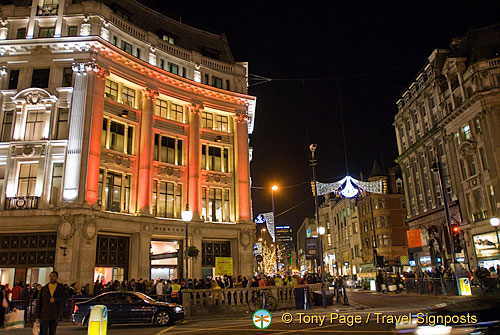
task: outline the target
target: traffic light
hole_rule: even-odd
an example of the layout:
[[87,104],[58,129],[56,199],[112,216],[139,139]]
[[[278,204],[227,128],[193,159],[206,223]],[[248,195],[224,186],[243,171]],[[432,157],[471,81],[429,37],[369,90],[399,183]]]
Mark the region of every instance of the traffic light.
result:
[[456,253],[460,253],[462,250],[463,249],[461,243],[460,228],[458,224],[452,224],[451,226],[452,240],[454,248],[454,252]]
[[316,194],[316,186],[314,181],[311,181],[311,187],[313,195],[314,197]]

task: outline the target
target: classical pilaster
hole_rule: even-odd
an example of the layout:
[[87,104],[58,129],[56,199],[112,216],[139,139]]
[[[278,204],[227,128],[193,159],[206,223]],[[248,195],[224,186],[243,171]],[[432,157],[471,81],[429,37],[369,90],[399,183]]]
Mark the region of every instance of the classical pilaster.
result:
[[149,215],[152,201],[152,155],[153,139],[154,135],[152,129],[153,116],[154,112],[155,99],[158,94],[158,90],[151,88],[146,88],[143,93],[143,98],[140,131],[140,143],[139,170],[138,195],[138,213]]
[[84,121],[88,76],[87,72],[92,70],[95,63],[73,63],[73,71],[76,73],[71,108],[70,126],[66,159],[66,163],[64,183],[63,200],[71,202],[75,201],[78,197],[79,191],[79,181],[81,165],[82,146],[83,138]]
[[90,205],[96,204],[98,199],[98,191],[99,173],[101,150],[101,143],[104,103],[105,79],[109,74],[109,71],[99,68],[94,83],[92,109],[91,124],[89,149],[87,169],[85,201]]
[[250,219],[250,202],[249,163],[248,133],[247,118],[245,114],[237,114],[236,118],[237,130],[236,128],[237,154],[238,167],[237,172],[238,191],[238,205],[237,222],[248,222]]
[[188,199],[187,203],[190,209],[193,213],[193,220],[200,220],[201,196],[201,157],[200,134],[199,127],[200,129],[200,117],[203,106],[201,103],[193,102],[189,114],[189,129],[188,170]]

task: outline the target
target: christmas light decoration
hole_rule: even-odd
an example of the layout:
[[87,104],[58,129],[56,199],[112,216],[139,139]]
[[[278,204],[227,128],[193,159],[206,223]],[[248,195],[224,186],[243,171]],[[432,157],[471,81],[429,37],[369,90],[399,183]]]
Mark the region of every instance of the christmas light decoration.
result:
[[371,182],[360,181],[353,178],[349,176],[345,176],[342,180],[336,182],[330,183],[326,183],[316,182],[316,189],[319,195],[324,195],[330,193],[334,193],[339,194],[347,198],[352,198],[358,195],[362,191],[373,193],[383,193],[383,185],[382,180],[375,181]]

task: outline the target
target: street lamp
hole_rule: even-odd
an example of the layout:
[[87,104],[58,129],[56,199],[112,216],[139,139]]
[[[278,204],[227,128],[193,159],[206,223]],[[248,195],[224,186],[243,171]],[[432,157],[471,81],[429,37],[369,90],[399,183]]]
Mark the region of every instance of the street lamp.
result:
[[275,248],[276,268],[276,273],[277,275],[279,271],[278,258],[278,252],[276,234],[276,228],[275,230],[276,224],[275,214],[274,197],[274,192],[278,190],[278,186],[277,185],[273,185],[271,189],[272,199],[272,208],[274,227],[275,244]]
[[[310,144],[311,157],[310,164],[312,170],[312,174],[314,185],[315,210],[316,214],[316,219],[318,230],[318,234],[320,231],[318,201],[318,197],[316,181],[316,173],[315,168],[317,164],[315,157],[315,151],[317,147],[317,144]],[[320,233],[320,243],[321,244],[320,249],[321,254],[320,255],[321,277],[321,282],[322,304],[325,309],[326,307],[325,283],[325,278],[324,263],[322,247],[322,238]],[[324,227],[320,227],[323,228],[323,233],[324,235]]]
[[187,284],[188,276],[188,223],[192,220],[193,216],[193,212],[189,210],[189,204],[186,204],[186,209],[181,213],[181,217],[182,219],[185,223],[185,265],[186,270],[185,272],[186,282]]
[[495,233],[496,232],[498,247],[500,251],[500,238],[498,234],[498,227],[500,223],[500,219],[497,217],[493,217],[489,220],[491,227],[492,225],[495,229]]

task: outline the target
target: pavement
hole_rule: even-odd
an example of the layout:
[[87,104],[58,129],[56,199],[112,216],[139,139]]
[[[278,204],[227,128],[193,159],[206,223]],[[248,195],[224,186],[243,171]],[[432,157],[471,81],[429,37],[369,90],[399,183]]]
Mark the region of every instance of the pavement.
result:
[[[256,329],[252,323],[252,314],[248,313],[241,315],[219,315],[206,318],[191,318],[164,328],[146,325],[109,326],[108,335],[138,335],[189,334],[239,335],[254,334],[261,332],[268,334],[314,334],[318,333],[335,334],[393,334],[394,322],[394,316],[418,312],[440,303],[451,303],[464,297],[425,296],[389,293],[385,294],[363,291],[348,290],[349,305],[335,304],[325,309],[321,307],[314,307],[309,310],[291,310],[272,312],[272,323],[267,329]],[[67,322],[61,322],[57,331],[57,335],[87,334],[87,329]],[[15,330],[0,330],[0,334],[27,335],[32,334],[30,328]]]

